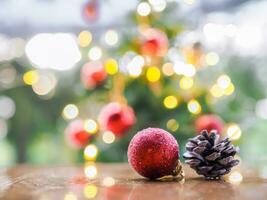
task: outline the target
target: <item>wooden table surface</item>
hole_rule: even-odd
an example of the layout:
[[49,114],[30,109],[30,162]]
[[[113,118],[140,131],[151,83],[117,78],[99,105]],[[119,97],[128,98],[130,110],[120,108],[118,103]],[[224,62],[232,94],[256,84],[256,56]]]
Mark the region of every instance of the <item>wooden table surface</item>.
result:
[[111,200],[190,200],[202,200],[206,199],[211,200],[267,200],[267,180],[259,178],[255,171],[249,170],[234,170],[230,176],[226,177],[226,181],[208,181],[199,177],[191,170],[185,166],[186,178],[184,181],[173,180],[157,181],[150,181],[141,177],[131,170],[128,164],[96,164],[90,163],[85,166],[80,166],[68,167],[64,166],[52,167],[36,167],[23,165],[0,170],[0,199],[23,199],[28,200],[32,199],[45,200],[55,199],[58,200],[96,199]]

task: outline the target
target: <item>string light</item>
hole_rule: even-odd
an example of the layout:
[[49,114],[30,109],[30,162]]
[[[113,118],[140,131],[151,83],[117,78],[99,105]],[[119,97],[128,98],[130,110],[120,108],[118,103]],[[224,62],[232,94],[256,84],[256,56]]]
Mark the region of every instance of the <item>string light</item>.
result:
[[99,60],[102,56],[102,51],[100,47],[96,46],[95,46],[91,48],[88,53],[88,56],[91,60],[96,61],[94,60]]
[[64,119],[68,120],[73,119],[77,117],[79,113],[78,107],[76,105],[72,104],[69,104],[65,106],[62,112],[62,115]]
[[180,79],[180,88],[184,90],[188,90],[189,89],[193,86],[194,82],[192,78],[190,77],[184,77]]
[[151,9],[150,5],[146,2],[142,2],[138,5],[137,9],[137,13],[141,16],[148,16],[150,14],[151,10]]
[[103,180],[103,185],[107,187],[113,186],[115,183],[115,182],[114,178],[110,177],[105,177]]
[[169,76],[171,76],[175,73],[173,68],[173,64],[171,63],[165,63],[162,67],[162,71],[164,75]]
[[147,71],[146,76],[148,80],[148,81],[153,82],[157,82],[160,78],[161,77],[160,70],[156,67],[149,67]]
[[217,53],[213,52],[209,52],[208,54],[207,52],[205,59],[206,59],[206,63],[211,66],[213,66],[217,64],[218,64],[219,60],[219,55]]
[[228,96],[232,94],[233,94],[233,93],[235,90],[235,88],[233,84],[231,82],[230,85],[224,90],[224,94]]
[[118,71],[118,64],[116,60],[109,58],[111,59],[106,60],[105,65],[105,69],[108,74],[113,75],[117,73]]
[[85,186],[83,192],[84,196],[88,199],[94,198],[97,194],[98,190],[98,189],[94,184],[89,184]]
[[175,119],[171,119],[167,121],[166,126],[168,129],[174,132],[178,130],[179,126],[179,124]]
[[110,131],[105,131],[102,136],[102,138],[104,142],[105,143],[110,144],[114,142],[115,141],[115,137],[114,133],[113,133]]
[[212,86],[210,90],[210,92],[212,95],[213,96],[218,98],[219,97],[223,96],[224,92],[223,89],[216,84]]
[[87,120],[85,120],[84,125],[84,127],[85,131],[86,131],[91,134],[93,134],[97,133],[98,129],[98,125],[95,120],[89,119]]
[[83,31],[79,33],[78,38],[78,44],[82,47],[86,47],[90,45],[88,44],[90,44],[92,40],[92,36],[91,32],[87,31]]
[[128,63],[126,67],[128,71],[130,76],[133,77],[138,77],[142,74],[142,70],[145,63],[145,61],[143,57],[139,55],[134,57],[133,58],[129,63]]
[[169,109],[173,109],[177,107],[178,103],[178,101],[176,97],[174,96],[167,96],[166,98],[165,96],[163,103],[165,107]]
[[85,176],[90,179],[92,179],[96,177],[97,175],[97,169],[94,165],[90,164],[86,164],[85,168],[84,169]]
[[86,147],[84,150],[84,156],[85,160],[91,161],[96,159],[97,153],[98,155],[98,150],[96,146],[93,144],[91,144],[87,146]]
[[193,114],[198,114],[200,113],[202,109],[201,106],[197,100],[193,99],[194,100],[190,100],[187,105],[189,112],[191,112]]
[[109,46],[113,46],[117,44],[118,42],[118,33],[114,30],[108,30],[105,34],[105,41]]
[[227,136],[232,140],[237,140],[241,137],[242,133],[241,128],[236,124],[230,124],[227,129]]
[[37,82],[39,78],[38,73],[36,70],[32,70],[30,71],[29,71],[25,73],[24,72],[23,79],[24,83],[28,85],[32,85],[36,83]]

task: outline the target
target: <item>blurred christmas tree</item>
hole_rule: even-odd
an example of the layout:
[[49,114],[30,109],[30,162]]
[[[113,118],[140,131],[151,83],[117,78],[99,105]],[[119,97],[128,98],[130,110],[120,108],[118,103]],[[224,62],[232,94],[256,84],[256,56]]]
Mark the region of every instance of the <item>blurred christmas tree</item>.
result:
[[[197,31],[195,26],[189,22],[177,17],[173,14],[179,11],[179,4],[175,2],[168,2],[164,0],[150,0],[140,2],[135,11],[126,18],[127,25],[122,27],[113,27],[104,31],[103,35],[85,30],[74,36],[66,33],[50,34],[37,34],[26,43],[25,51],[28,59],[19,56],[1,67],[2,76],[15,77],[11,84],[7,81],[1,87],[7,97],[0,99],[0,103],[7,107],[14,106],[11,98],[15,100],[16,114],[8,123],[10,128],[8,138],[18,151],[18,162],[45,163],[58,163],[88,160],[93,161],[110,162],[127,161],[126,153],[129,141],[138,130],[148,127],[158,127],[169,130],[177,139],[182,147],[188,138],[203,129],[216,129],[223,136],[227,135],[238,142],[241,136],[241,128],[236,123],[242,121],[247,114],[244,108],[248,96],[258,100],[265,97],[254,71],[249,68],[244,67],[247,62],[241,63],[240,58],[225,54],[222,61],[219,55],[207,45],[202,32]],[[99,14],[99,5],[97,1],[91,1],[82,8],[82,15],[92,23],[98,19]],[[214,24],[206,24],[203,31],[208,34],[215,30]],[[225,35],[230,37],[236,27],[227,25]],[[6,120],[13,116],[12,112],[9,116],[0,116]],[[77,68],[69,70],[75,63]],[[31,65],[38,69],[30,69]],[[251,87],[246,87],[248,81]],[[2,127],[6,126],[4,119]]]

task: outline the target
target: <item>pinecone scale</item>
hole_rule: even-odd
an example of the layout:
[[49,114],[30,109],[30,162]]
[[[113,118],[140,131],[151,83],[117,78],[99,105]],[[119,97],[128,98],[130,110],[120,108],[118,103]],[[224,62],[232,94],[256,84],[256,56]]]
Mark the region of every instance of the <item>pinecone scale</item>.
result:
[[186,151],[183,156],[185,160],[185,163],[189,164],[191,168],[193,168],[197,173],[206,177],[210,179],[218,178],[230,172],[232,167],[236,166],[239,162],[239,160],[234,159],[235,154],[239,151],[239,148],[234,146],[228,138],[226,138],[220,141],[220,135],[215,131],[211,131],[210,134],[205,130],[201,132],[201,134],[189,140],[186,146]]

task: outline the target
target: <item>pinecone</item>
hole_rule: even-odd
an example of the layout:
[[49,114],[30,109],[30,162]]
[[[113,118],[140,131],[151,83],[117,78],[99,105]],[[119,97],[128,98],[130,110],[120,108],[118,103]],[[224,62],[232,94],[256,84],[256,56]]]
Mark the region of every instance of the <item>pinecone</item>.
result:
[[239,148],[234,146],[228,138],[222,139],[224,140],[219,140],[220,136],[217,132],[213,130],[209,134],[207,130],[203,130],[201,134],[189,140],[187,144],[186,143],[186,148],[187,152],[185,152],[183,156],[185,160],[185,163],[189,164],[191,168],[192,168],[199,174],[204,176],[208,179],[214,179],[219,178],[224,175],[230,172],[232,167],[237,165],[240,161],[234,159],[235,154],[239,151]]

